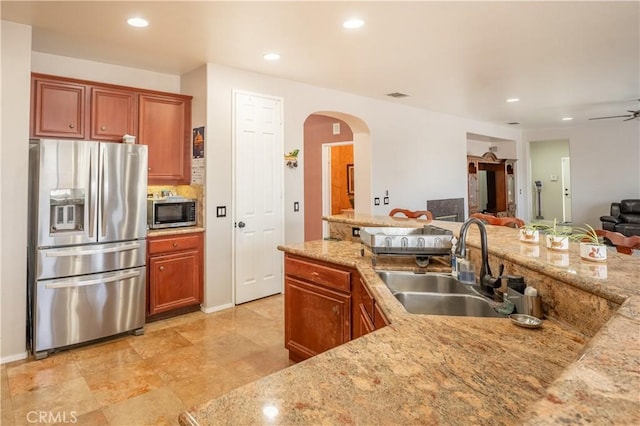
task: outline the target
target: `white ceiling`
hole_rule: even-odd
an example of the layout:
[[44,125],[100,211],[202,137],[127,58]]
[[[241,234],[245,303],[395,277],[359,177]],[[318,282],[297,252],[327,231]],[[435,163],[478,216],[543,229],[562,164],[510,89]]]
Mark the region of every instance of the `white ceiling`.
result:
[[[1,18],[33,26],[33,50],[174,74],[184,73],[210,62],[418,107],[496,123],[519,122],[521,128],[568,126],[560,118],[572,116],[574,125],[586,122],[588,118],[623,114],[640,108],[640,2],[591,1],[583,2],[485,2],[379,1],[253,2],[117,1],[105,2],[87,1],[57,2],[1,1]],[[125,19],[134,14],[150,20],[148,29],[136,29],[126,26]],[[344,30],[341,25],[345,19],[358,16],[367,22],[361,30]],[[263,53],[276,51],[283,57],[277,63],[262,60]],[[384,96],[391,92],[403,92],[411,96],[397,100]],[[511,105],[504,101],[514,96],[522,100]]]

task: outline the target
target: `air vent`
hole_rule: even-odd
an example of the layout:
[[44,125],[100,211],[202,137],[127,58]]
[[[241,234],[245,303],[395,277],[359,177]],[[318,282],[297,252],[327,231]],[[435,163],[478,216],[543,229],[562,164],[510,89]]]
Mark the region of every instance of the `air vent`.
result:
[[513,125],[518,125],[521,123],[517,122],[509,122],[506,124]]
[[389,93],[385,96],[387,96],[395,98],[401,98],[408,97],[409,95],[399,92],[391,92],[393,93]]

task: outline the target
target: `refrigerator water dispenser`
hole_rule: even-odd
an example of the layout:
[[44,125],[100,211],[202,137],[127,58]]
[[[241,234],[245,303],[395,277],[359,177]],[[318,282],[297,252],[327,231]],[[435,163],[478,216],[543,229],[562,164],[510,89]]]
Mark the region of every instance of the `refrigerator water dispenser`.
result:
[[85,189],[70,188],[72,189],[58,189],[50,191],[50,233],[54,233],[76,231],[83,231],[84,227],[84,217]]

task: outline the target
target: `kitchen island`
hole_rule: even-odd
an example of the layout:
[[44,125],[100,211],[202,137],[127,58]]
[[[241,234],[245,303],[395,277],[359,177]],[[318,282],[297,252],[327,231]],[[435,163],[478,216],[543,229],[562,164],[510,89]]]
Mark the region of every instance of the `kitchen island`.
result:
[[[568,265],[560,266],[547,260],[546,249],[540,244],[537,257],[532,255],[530,248],[522,250],[514,229],[488,226],[489,248],[494,259],[503,259],[508,268],[535,271],[548,316],[541,329],[531,330],[515,327],[509,319],[411,315],[397,302],[375,272],[369,254],[361,255],[361,244],[347,241],[316,241],[279,247],[287,253],[356,268],[391,324],[381,329],[231,392],[179,416],[180,424],[319,424],[558,424],[637,424],[640,420],[640,301],[637,276],[640,272],[640,259],[611,253],[606,264],[594,269],[579,258],[576,246],[570,249]],[[564,293],[570,294],[573,304],[581,307],[567,316],[554,317],[569,302],[561,300]],[[360,218],[358,225],[384,223],[387,218]],[[460,224],[435,221],[435,225],[458,231]],[[478,233],[470,231],[468,245],[478,247]],[[606,278],[602,278],[602,266],[606,266]],[[579,315],[603,318],[595,321]],[[580,326],[586,321],[591,327]]]

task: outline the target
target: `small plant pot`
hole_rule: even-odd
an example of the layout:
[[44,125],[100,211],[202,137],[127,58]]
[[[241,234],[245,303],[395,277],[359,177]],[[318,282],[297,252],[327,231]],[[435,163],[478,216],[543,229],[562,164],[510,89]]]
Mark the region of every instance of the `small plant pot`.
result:
[[519,238],[521,242],[532,243],[538,243],[539,241],[539,230],[521,229],[519,231]]
[[595,262],[602,262],[606,261],[607,257],[607,249],[606,245],[602,244],[597,244],[586,242],[580,242],[580,255],[582,259]]
[[569,249],[569,236],[560,236],[546,235],[545,239],[547,248],[552,250],[565,251]]

